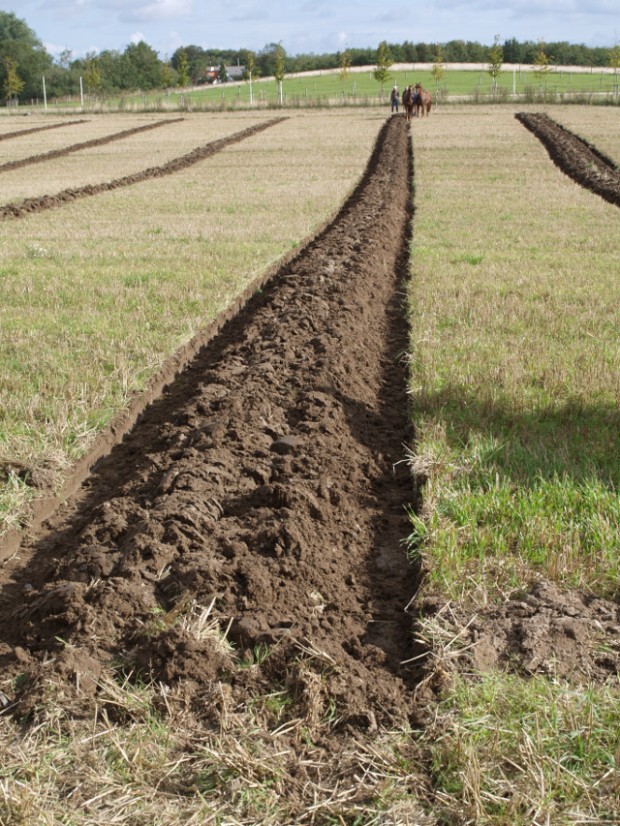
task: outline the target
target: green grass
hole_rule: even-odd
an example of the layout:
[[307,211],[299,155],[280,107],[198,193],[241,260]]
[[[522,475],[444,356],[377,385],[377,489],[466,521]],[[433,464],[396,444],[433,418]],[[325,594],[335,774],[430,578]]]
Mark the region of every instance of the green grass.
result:
[[435,724],[423,735],[432,754],[432,768],[438,805],[436,814],[446,822],[472,822],[502,826],[528,826],[533,823],[615,823],[620,809],[620,795],[617,783],[618,762],[620,758],[620,710],[617,685],[577,688],[540,677],[524,680],[516,676],[491,674],[476,680],[457,678],[439,705]]
[[[373,67],[351,73],[344,81],[337,70],[325,70],[320,73],[285,76],[282,89],[284,106],[349,105],[387,103],[392,84],[396,82],[401,90],[408,84],[420,82],[436,97],[446,100],[463,96],[479,101],[494,97],[502,101],[514,93],[526,100],[569,100],[576,95],[583,103],[601,99],[617,102],[617,86],[613,74],[599,71],[571,72],[558,67],[547,74],[535,73],[531,66],[524,65],[516,72],[507,68],[500,74],[494,96],[491,78],[485,66],[475,70],[454,69],[447,65],[442,79],[438,85],[430,69],[394,70],[383,86],[374,78]],[[156,110],[195,108],[210,109],[244,107],[250,106],[250,85],[247,80],[166,92],[159,90],[147,93],[104,96],[86,104],[86,109],[102,104],[114,109],[125,110],[139,109]],[[279,105],[279,91],[274,78],[259,78],[253,81],[253,102],[256,107]],[[81,102],[76,98],[68,108],[79,108]],[[65,109],[68,105],[62,100],[58,105]]]
[[417,204],[413,258],[412,318],[413,336],[411,394],[417,437],[414,464],[427,479],[425,513],[415,518],[411,544],[430,559],[431,578],[446,595],[460,595],[494,573],[497,594],[541,574],[565,584],[614,594],[618,592],[620,516],[619,341],[616,319],[620,288],[614,275],[616,210],[563,177],[507,110],[461,121],[463,149],[456,153],[449,125],[457,116],[434,120],[414,135],[418,173],[416,177]]
[[[416,207],[412,250],[411,323],[411,411],[417,435],[411,462],[424,483],[424,510],[412,518],[412,552],[422,555],[428,572],[424,588],[442,601],[459,600],[461,615],[541,577],[598,594],[618,595],[620,339],[618,333],[617,210],[569,181],[552,164],[542,146],[512,117],[516,107],[461,107],[454,105],[413,126]],[[240,709],[224,689],[217,696],[217,722],[207,731],[176,692],[140,684],[123,671],[101,677],[92,718],[53,691],[26,731],[7,717],[3,725],[0,770],[0,823],[177,823],[182,822],[359,824],[423,822],[420,800],[440,823],[538,824],[612,823],[620,810],[617,777],[620,744],[619,683],[579,686],[548,677],[457,673],[440,648],[448,640],[457,647],[459,629],[449,629],[430,651],[443,689],[426,731],[378,731],[353,740],[334,735],[339,713],[321,692],[307,701],[280,684]],[[254,276],[336,207],[360,173],[385,111],[297,114],[282,131],[263,134],[175,180],[158,181],[1,226],[3,248],[0,364],[3,376],[0,457],[63,468],[87,446],[93,435],[168,356]],[[572,107],[549,112],[585,136],[605,137],[610,153],[618,144],[615,111]],[[179,622],[198,638],[220,634],[219,624],[194,605],[189,615],[154,615],[152,631]],[[4,482],[3,524],[15,524],[31,491],[13,474]],[[269,652],[260,648],[243,665],[246,676]],[[301,158],[309,168],[301,198],[297,169]]]

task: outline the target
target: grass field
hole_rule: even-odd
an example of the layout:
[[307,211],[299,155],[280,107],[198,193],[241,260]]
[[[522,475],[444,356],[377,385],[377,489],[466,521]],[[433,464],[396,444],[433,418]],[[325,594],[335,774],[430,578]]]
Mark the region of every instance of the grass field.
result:
[[[444,102],[466,98],[473,101],[508,100],[511,95],[516,95],[525,103],[537,100],[546,101],[591,103],[600,101],[618,104],[618,77],[608,71],[596,70],[577,72],[561,67],[554,67],[548,72],[538,73],[526,64],[518,69],[505,67],[498,79],[496,92],[486,66],[473,70],[445,66],[443,75],[438,82],[426,64],[420,68],[408,70],[394,69],[383,86],[374,78],[373,67],[352,72],[343,80],[338,71],[327,70],[317,73],[285,76],[282,88],[283,103],[289,107],[346,106],[387,104],[391,87],[396,82],[402,91],[407,84],[420,82],[438,99]],[[265,108],[279,105],[279,90],[273,78],[257,78],[252,85],[251,94],[249,81],[237,81],[188,89],[106,96],[86,100],[85,109],[157,110],[206,109]],[[50,102],[50,107],[80,111],[80,99],[70,98]]]
[[[429,567],[427,588],[475,612],[542,576],[587,592],[618,595],[620,446],[618,413],[620,364],[617,209],[579,188],[552,165],[545,150],[520,129],[509,111],[450,109],[414,126],[416,210],[413,253],[411,399],[417,437],[414,464],[426,478],[424,515],[414,518],[413,541]],[[493,673],[477,681],[460,674],[447,692],[431,745],[440,779],[439,789],[452,816],[493,823],[592,822],[616,822],[619,790],[600,781],[613,775],[620,742],[617,682],[578,690],[563,681],[531,680]],[[612,111],[555,108],[549,114],[620,158]],[[588,743],[582,755],[575,758],[575,743]],[[453,639],[460,629],[453,629],[439,640]]]
[[[556,170],[543,147],[514,119],[515,106],[453,106],[413,123],[415,208],[409,303],[412,329],[410,391],[416,439],[411,461],[423,484],[423,509],[413,517],[409,549],[425,561],[424,593],[472,615],[543,578],[587,594],[618,598],[620,535],[620,363],[618,209],[583,190]],[[0,461],[52,469],[57,478],[158,366],[276,258],[291,249],[337,208],[361,174],[386,109],[293,113],[289,120],[181,174],[0,225],[2,304],[0,308]],[[620,695],[617,678],[589,683],[498,670],[483,674],[459,672],[449,661],[461,629],[424,619],[416,632],[430,644],[444,685],[431,724],[423,732],[384,731],[352,745],[333,776],[380,779],[357,818],[339,816],[337,802],[316,823],[411,823],[423,807],[434,823],[563,824],[620,822]],[[228,733],[184,752],[193,735],[177,720],[164,721],[153,714],[155,687],[103,687],[124,714],[124,723],[67,721],[58,708],[27,738],[7,725],[0,768],[0,824],[24,823],[44,807],[41,823],[207,823],[281,823],[275,790],[285,795],[288,767],[263,719],[278,720],[278,696],[261,700],[248,716],[231,721]],[[134,169],[244,127],[254,116],[224,113],[206,118],[194,113],[180,129],[170,126],[89,155],[88,165],[76,157],[9,174],[7,188],[16,199],[35,189],[47,192]],[[549,107],[547,113],[620,161],[615,108]],[[102,804],[63,801],[62,771],[83,762],[87,788],[100,783]],[[30,490],[11,473],[3,483],[3,529],[20,524]],[[204,782],[201,793],[185,796],[165,793],[185,762]],[[213,796],[226,780],[247,791],[242,817]],[[118,131],[136,120],[106,116],[88,125],[88,133]],[[41,152],[62,142],[62,134],[41,132],[36,139]],[[0,145],[2,153],[27,154],[17,139]],[[81,127],[67,127],[63,137],[72,143]]]

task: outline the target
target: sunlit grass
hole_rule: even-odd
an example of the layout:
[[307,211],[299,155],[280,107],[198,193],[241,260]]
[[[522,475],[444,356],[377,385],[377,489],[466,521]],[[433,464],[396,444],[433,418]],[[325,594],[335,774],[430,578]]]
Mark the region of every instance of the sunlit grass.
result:
[[435,724],[423,735],[431,752],[437,804],[436,814],[451,822],[471,822],[501,826],[528,826],[533,823],[615,823],[620,806],[620,792],[617,773],[620,754],[620,711],[618,686],[592,686],[577,688],[540,677],[524,680],[516,676],[491,674],[474,680],[458,677],[439,705]]
[[[510,111],[482,112],[468,116],[445,112],[414,129],[417,204],[413,250],[411,397],[417,437],[415,464],[426,478],[424,514],[414,520],[413,544],[429,558],[430,576],[445,593],[462,596],[492,570],[499,596],[505,589],[541,574],[567,584],[614,594],[618,586],[620,448],[618,404],[620,397],[620,339],[618,335],[617,209],[577,187],[551,163],[544,148],[521,128]],[[461,149],[455,152],[454,128],[457,123]],[[600,116],[611,122],[611,112]]]
[[[403,69],[393,65],[388,79],[383,85],[374,78],[374,66],[352,71],[343,79],[338,69],[323,70],[319,72],[285,75],[282,86],[282,99],[285,106],[349,106],[374,104],[383,99],[386,103],[391,86],[395,82],[402,88],[407,84],[420,82],[435,95],[439,94],[444,99],[464,97],[483,100],[493,98],[493,83],[485,65],[472,69],[455,68],[447,64],[438,85],[429,65],[414,65],[414,69]],[[274,78],[255,78],[252,85],[252,104],[250,104],[250,81],[237,81],[177,90],[167,93],[157,90],[148,93],[102,96],[87,105],[87,109],[96,108],[170,110],[176,109],[272,107],[280,105],[280,92]],[[495,97],[504,100],[513,92],[531,100],[538,98],[560,100],[580,96],[587,102],[601,99],[607,102],[617,102],[614,74],[606,71],[576,72],[557,67],[545,77],[538,76],[530,66],[523,65],[516,71],[506,66],[498,78]],[[71,106],[80,112],[79,99],[74,98]],[[68,108],[66,103],[60,100],[59,105]]]

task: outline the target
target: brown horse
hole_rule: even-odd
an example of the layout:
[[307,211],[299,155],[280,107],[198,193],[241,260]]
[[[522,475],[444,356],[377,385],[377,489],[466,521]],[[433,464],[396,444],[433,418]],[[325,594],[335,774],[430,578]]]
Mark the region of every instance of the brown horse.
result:
[[422,85],[419,82],[415,87],[415,93],[414,97],[415,101],[416,113],[418,117],[430,114],[432,103],[432,99],[430,93],[423,89]]
[[404,89],[401,100],[405,112],[407,123],[411,122],[415,105],[415,93],[412,85],[410,85]]

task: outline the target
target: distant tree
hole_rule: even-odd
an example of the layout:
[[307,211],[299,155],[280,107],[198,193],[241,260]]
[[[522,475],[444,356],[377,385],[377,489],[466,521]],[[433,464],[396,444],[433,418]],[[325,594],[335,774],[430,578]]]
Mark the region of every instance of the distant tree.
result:
[[546,86],[548,76],[552,69],[552,57],[548,56],[545,43],[542,39],[538,41],[538,50],[534,59],[532,68],[535,76],[540,83],[544,82]]
[[4,87],[7,81],[7,69],[6,58],[11,58],[19,68],[19,76],[23,84],[20,94],[27,98],[33,98],[41,95],[41,79],[53,65],[53,60],[35,34],[24,21],[19,19],[12,13],[0,12],[0,82]]
[[273,74],[278,87],[278,97],[281,105],[283,102],[283,81],[285,74],[286,53],[280,42],[278,43],[275,50],[275,62]]
[[384,85],[391,77],[389,69],[390,71],[393,61],[386,41],[382,41],[378,46],[376,55],[374,75],[375,80],[381,83],[381,90],[383,95]]
[[177,68],[177,83],[179,87],[187,87],[190,82],[188,63],[188,59],[185,50],[181,50],[178,54],[176,70]]
[[256,53],[250,50],[241,50],[240,57],[243,67],[242,78],[245,80],[250,80],[258,76],[259,70],[256,63]]
[[264,77],[274,76],[276,69],[276,57],[279,48],[282,48],[281,43],[269,43],[256,56],[257,67],[259,68],[262,75]]
[[244,66],[242,78],[249,81],[250,89],[250,103],[253,104],[253,80],[260,72],[256,64],[256,56],[254,52],[250,50],[245,50],[241,53],[241,57]]
[[610,50],[609,57],[609,65],[614,71],[614,93],[615,97],[618,97],[618,75],[620,68],[620,46],[617,41]]
[[[98,85],[96,87],[97,91],[112,93],[121,90],[126,90],[131,88],[131,79],[128,75],[124,63],[122,54],[117,50],[105,50],[96,55],[96,66],[99,77]],[[87,68],[88,56],[82,67],[82,74],[85,78]]]
[[431,74],[435,80],[437,93],[439,93],[439,87],[445,73],[445,66],[443,62],[442,50],[440,44],[436,44],[433,60],[433,65],[431,69]]
[[59,55],[57,61],[59,66],[63,69],[69,69],[71,65],[72,61],[72,52],[69,48],[65,48]]
[[220,83],[224,83],[228,81],[228,74],[225,67],[224,63],[220,63],[218,70],[218,79]]
[[499,34],[495,36],[494,43],[489,52],[489,62],[487,68],[487,70],[492,79],[493,85],[493,94],[495,95],[497,91],[497,85],[498,79],[502,71],[503,59],[503,50],[500,44],[500,37]]
[[517,64],[522,62],[522,46],[515,38],[511,38],[504,41],[503,46],[503,50],[504,60],[508,63],[512,63]]
[[468,52],[466,43],[462,40],[453,40],[444,44],[443,53],[446,61],[460,63],[467,62],[468,58]]
[[197,83],[204,80],[206,70],[209,66],[218,64],[220,61],[217,57],[213,57],[200,46],[192,45],[188,45],[176,50],[173,54],[171,60],[172,67],[178,74],[180,71],[180,64],[184,59],[186,63],[185,69],[187,76],[186,82],[180,85],[188,86],[191,83]]
[[161,73],[162,65],[156,51],[142,40],[135,44],[131,44],[127,46],[121,58],[121,62],[123,78],[123,88],[147,90],[160,87],[161,81]]
[[18,98],[24,87],[24,82],[19,76],[17,72],[17,62],[11,57],[4,57],[4,63],[6,74],[3,85],[3,89],[6,99],[9,103]]
[[351,58],[349,52],[346,47],[343,52],[339,52],[337,56],[338,58],[339,72],[340,78],[344,84],[347,80],[350,73],[351,63]]
[[92,53],[86,55],[84,63],[84,74],[83,78],[85,87],[88,94],[94,94],[102,87],[102,79],[100,71],[99,62],[96,54]]
[[172,65],[171,61],[167,59],[162,63],[161,72],[161,85],[163,89],[169,89],[175,86],[177,75]]

